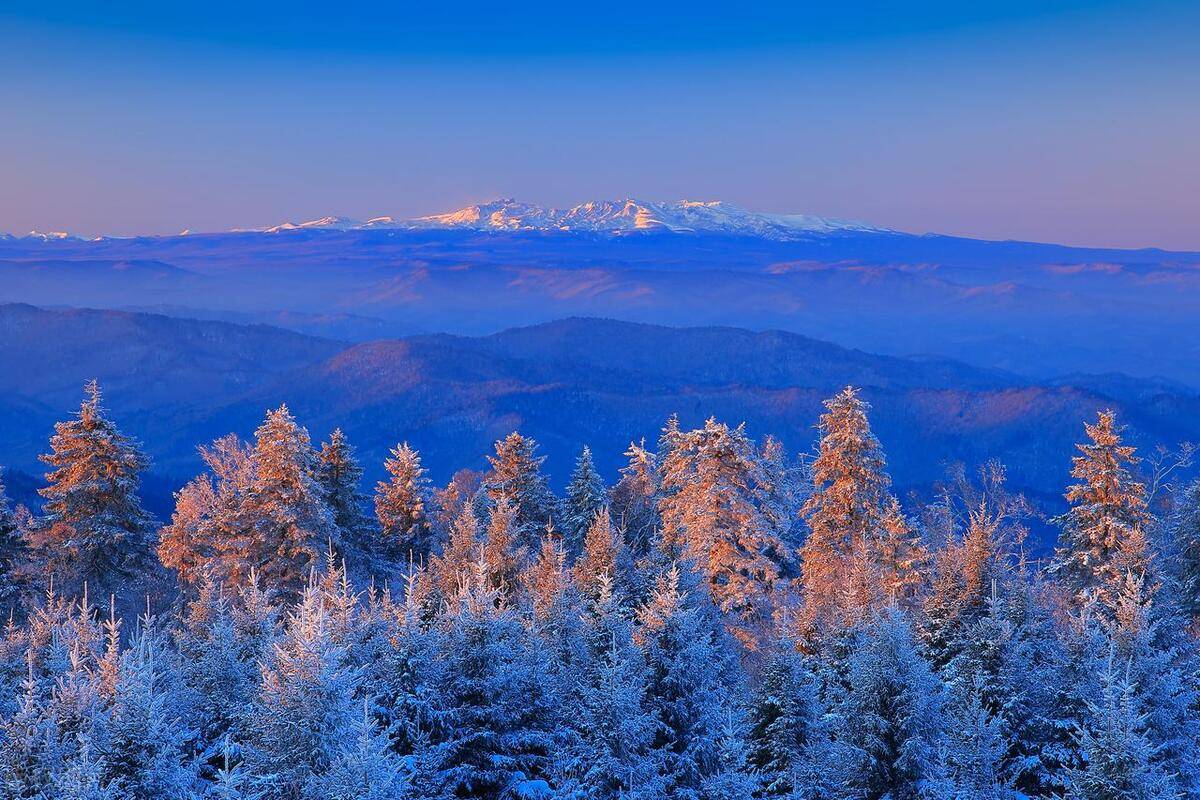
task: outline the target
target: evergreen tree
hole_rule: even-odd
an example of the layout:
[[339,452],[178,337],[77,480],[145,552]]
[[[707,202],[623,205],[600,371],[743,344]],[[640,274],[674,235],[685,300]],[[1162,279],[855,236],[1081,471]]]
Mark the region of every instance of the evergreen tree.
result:
[[4,484],[2,471],[0,471],[0,610],[6,606],[10,608],[16,603],[19,589],[19,581],[18,570],[24,565],[28,555],[28,550],[25,539],[24,525],[18,512],[12,506]]
[[293,800],[304,797],[304,788],[328,773],[341,752],[361,706],[354,700],[359,678],[357,668],[346,667],[345,648],[335,643],[330,618],[317,585],[311,581],[301,594],[286,631],[263,666],[260,690],[242,723],[247,735],[245,755],[256,789],[268,800]]
[[182,764],[183,746],[186,735],[176,693],[172,691],[173,665],[164,660],[163,649],[152,619],[145,619],[128,651],[121,656],[113,694],[111,714],[101,773],[103,784],[125,800],[190,800],[193,776]]
[[869,553],[867,544],[879,529],[890,482],[879,442],[870,429],[866,414],[869,406],[859,398],[856,390],[848,387],[835,397],[825,401],[826,413],[821,416],[819,428],[821,435],[818,452],[812,464],[813,491],[801,510],[810,531],[801,552],[802,566],[801,580],[808,626],[820,628],[841,618],[846,595],[844,589],[855,549],[866,559]]
[[660,524],[657,507],[659,490],[655,455],[646,449],[644,439],[641,444],[631,444],[624,454],[629,461],[621,470],[621,477],[611,491],[611,514],[617,525],[624,530],[635,556],[642,557],[648,552],[656,537]]
[[1173,551],[1176,555],[1174,571],[1178,585],[1179,601],[1182,610],[1194,624],[1200,617],[1200,478],[1189,484],[1183,491],[1169,520],[1169,531]]
[[433,531],[427,512],[429,497],[429,482],[419,456],[406,442],[393,448],[390,456],[385,462],[385,468],[390,475],[389,479],[376,485],[375,509],[381,530],[382,553],[393,560],[412,559],[422,561],[429,555],[433,542]]
[[370,526],[364,511],[368,502],[361,489],[363,470],[356,459],[355,451],[340,428],[334,428],[327,441],[323,442],[317,455],[316,476],[341,541],[351,548],[360,552],[372,549]]
[[788,641],[776,643],[764,667],[748,711],[748,762],[761,778],[761,796],[768,798],[817,798],[835,796],[838,786],[836,761],[824,709],[819,696],[817,677],[809,662],[811,658],[801,655]]
[[665,783],[654,744],[659,727],[647,699],[648,679],[645,661],[633,643],[629,621],[621,614],[607,581],[601,581],[601,589],[585,634],[589,654],[579,679],[579,712],[569,718],[578,732],[577,743],[563,767],[569,786],[589,800],[652,799],[661,797]]
[[774,535],[755,500],[757,465],[753,447],[741,426],[733,429],[710,418],[702,429],[679,434],[671,450],[661,463],[662,489],[659,512],[663,522],[662,548],[669,555],[685,558],[706,578],[712,597],[722,611],[730,615],[740,640],[751,645],[769,617],[768,599],[781,573],[781,564],[786,548]]
[[1144,574],[1149,565],[1145,528],[1148,521],[1144,486],[1134,480],[1128,469],[1137,462],[1134,447],[1122,444],[1121,431],[1111,410],[1099,413],[1097,422],[1085,426],[1090,442],[1076,446],[1081,454],[1073,459],[1072,476],[1080,482],[1070,487],[1065,497],[1072,507],[1061,520],[1062,532],[1054,570],[1063,584],[1080,602],[1093,597],[1111,613],[1113,599],[1127,571]]
[[471,504],[465,504],[451,526],[447,544],[442,552],[431,557],[429,573],[438,596],[445,602],[451,601],[458,593],[461,583],[470,576],[472,568],[480,555],[479,524]]
[[142,506],[138,496],[141,475],[150,464],[137,443],[121,433],[105,414],[98,385],[94,380],[85,387],[86,397],[74,419],[56,424],[50,443],[51,452],[40,458],[52,468],[46,475],[48,486],[38,491],[45,499],[45,514],[27,536],[35,559],[44,574],[55,576],[55,583],[68,594],[77,594],[86,581],[94,588],[113,590],[127,586],[130,581],[146,578],[153,563],[151,536],[155,522]]
[[406,783],[403,762],[392,751],[388,737],[379,730],[369,711],[369,701],[364,698],[361,714],[354,717],[343,731],[331,762],[324,773],[310,777],[303,794],[305,800],[393,800],[404,796]]
[[585,446],[578,458],[567,489],[561,526],[567,553],[573,559],[582,551],[586,534],[597,514],[607,503],[607,492],[602,478],[596,470],[590,448]]
[[208,573],[223,583],[245,586],[253,572],[269,587],[291,597],[296,594],[330,542],[338,543],[338,530],[314,476],[315,460],[307,431],[296,423],[286,406],[268,412],[262,425],[256,431],[252,449],[229,435],[200,452],[211,473],[194,479],[178,493],[173,521],[161,531],[159,555],[165,565],[176,570],[184,583],[196,584]]
[[556,503],[541,469],[545,457],[537,455],[538,443],[533,439],[514,432],[495,444],[495,455],[487,457],[491,467],[485,479],[486,492],[493,506],[505,500],[515,511],[513,534],[518,545],[530,551],[536,550],[543,530],[555,514]]
[[439,703],[446,721],[434,740],[430,781],[437,797],[494,798],[513,793],[524,781],[542,779],[549,769],[554,727],[553,698],[547,694],[544,667],[535,654],[528,633],[510,608],[500,606],[495,590],[490,588],[485,570],[481,565],[456,599],[456,612],[443,620],[437,655],[445,671]]
[[603,507],[594,517],[585,535],[583,551],[573,568],[574,582],[585,598],[592,602],[598,601],[604,583],[620,603],[628,604],[634,595],[632,558],[626,547],[622,533],[614,526],[609,510]]
[[837,735],[852,752],[848,782],[863,798],[880,799],[911,800],[930,796],[943,779],[940,761],[942,721],[939,685],[917,648],[908,624],[898,610],[886,613],[858,633],[858,644],[849,662],[848,691],[838,713]]
[[1079,732],[1080,745],[1085,755],[1085,766],[1072,772],[1068,796],[1073,800],[1106,800],[1118,798],[1134,800],[1165,800],[1183,797],[1172,777],[1153,762],[1153,748],[1145,736],[1145,718],[1137,703],[1136,688],[1110,658],[1101,676],[1102,695],[1099,702],[1091,705],[1088,723]]
[[700,794],[706,782],[722,771],[723,735],[728,713],[734,699],[727,681],[729,650],[728,641],[722,637],[720,626],[707,618],[703,608],[704,596],[698,597],[681,585],[681,572],[672,566],[658,581],[646,605],[639,609],[637,638],[645,655],[649,670],[649,695],[652,711],[661,723],[655,743],[668,783],[663,796],[670,798],[694,798]]

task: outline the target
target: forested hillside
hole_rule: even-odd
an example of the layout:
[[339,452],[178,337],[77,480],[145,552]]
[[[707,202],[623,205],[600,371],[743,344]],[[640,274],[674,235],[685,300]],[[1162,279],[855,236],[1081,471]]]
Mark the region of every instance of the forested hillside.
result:
[[[0,495],[0,596],[12,619],[0,639],[0,788],[12,798],[269,798],[273,800],[379,798],[668,798],[672,800],[821,799],[1182,798],[1200,794],[1200,660],[1195,635],[1200,607],[1200,483],[1183,480],[1191,451],[1143,459],[1111,410],[1076,419],[1080,444],[1059,454],[1071,467],[1054,555],[1031,558],[1025,533],[1033,511],[997,462],[951,473],[925,502],[898,495],[866,401],[853,387],[832,394],[813,418],[819,441],[804,459],[775,440],[713,418],[691,425],[671,416],[654,441],[627,443],[617,481],[606,481],[590,448],[580,447],[564,492],[553,491],[537,440],[519,431],[500,434],[484,467],[434,483],[411,443],[394,441],[370,489],[352,437],[337,429],[318,442],[285,405],[267,412],[249,440],[226,434],[201,447],[202,470],[176,494],[170,520],[155,520],[140,499],[148,462],[141,443],[123,433],[92,382],[77,413],[56,425],[45,452],[44,508],[35,514]],[[519,335],[487,345],[508,357],[531,346]]]

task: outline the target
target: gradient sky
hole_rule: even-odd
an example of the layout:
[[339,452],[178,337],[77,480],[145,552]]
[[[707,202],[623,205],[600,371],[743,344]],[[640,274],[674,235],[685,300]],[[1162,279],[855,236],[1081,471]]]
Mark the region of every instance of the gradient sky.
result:
[[820,213],[911,230],[1082,244],[1200,249],[1200,4],[1193,2],[1056,2],[820,3],[485,3],[367,4],[159,3],[9,2],[0,7],[0,230],[127,234],[226,229],[338,214],[360,217],[433,213],[504,195],[555,206],[620,197],[722,199],[759,210]]

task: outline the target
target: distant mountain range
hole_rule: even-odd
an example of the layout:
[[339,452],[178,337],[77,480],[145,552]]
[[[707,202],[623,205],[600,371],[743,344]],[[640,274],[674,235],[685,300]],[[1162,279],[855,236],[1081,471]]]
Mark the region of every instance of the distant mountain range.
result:
[[199,469],[194,447],[230,431],[249,436],[267,408],[286,402],[317,438],[339,425],[347,431],[374,479],[389,447],[405,439],[420,449],[439,482],[460,466],[482,468],[492,441],[517,428],[542,441],[555,482],[561,486],[581,445],[590,444],[610,482],[631,439],[654,439],[668,415],[678,413],[684,425],[699,425],[708,415],[746,424],[753,437],[775,434],[794,452],[811,446],[822,400],[846,384],[862,386],[900,489],[928,489],[953,461],[978,464],[995,457],[1008,464],[1014,484],[1051,503],[1065,485],[1074,443],[1098,408],[1115,407],[1140,446],[1200,439],[1200,397],[1186,388],[1110,375],[1039,381],[946,359],[879,356],[784,332],[710,327],[682,329],[598,319],[569,319],[477,337],[438,334],[352,344],[266,326],[183,319],[156,314],[11,305],[0,306],[0,462],[26,474],[36,473],[53,423],[77,408],[84,380],[98,377],[120,426],[144,441],[155,462],[156,507],[164,514],[171,502],[164,492]]

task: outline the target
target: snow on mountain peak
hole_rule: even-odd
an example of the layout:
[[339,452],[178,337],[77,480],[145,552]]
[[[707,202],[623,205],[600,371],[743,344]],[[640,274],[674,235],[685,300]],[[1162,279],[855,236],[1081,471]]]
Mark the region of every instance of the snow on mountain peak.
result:
[[458,229],[488,231],[554,231],[620,234],[659,231],[677,233],[710,233],[780,239],[839,232],[887,232],[885,229],[854,222],[804,214],[771,214],[750,211],[721,201],[684,200],[673,202],[644,201],[633,198],[611,201],[590,201],[565,209],[548,208],[508,198],[503,198],[444,213],[408,219],[380,216],[363,222],[343,217],[331,216],[300,223],[290,222],[257,230],[270,233],[300,230],[419,229]]

